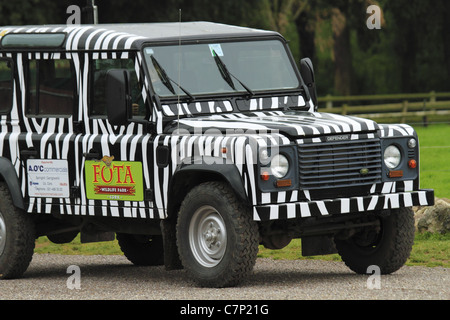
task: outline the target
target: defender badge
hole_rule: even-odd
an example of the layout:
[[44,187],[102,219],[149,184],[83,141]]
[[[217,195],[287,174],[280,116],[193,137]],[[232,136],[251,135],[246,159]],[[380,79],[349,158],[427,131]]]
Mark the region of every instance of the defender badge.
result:
[[335,141],[343,141],[348,140],[350,139],[350,135],[346,134],[347,135],[340,135],[330,136],[326,137],[326,141],[328,142]]

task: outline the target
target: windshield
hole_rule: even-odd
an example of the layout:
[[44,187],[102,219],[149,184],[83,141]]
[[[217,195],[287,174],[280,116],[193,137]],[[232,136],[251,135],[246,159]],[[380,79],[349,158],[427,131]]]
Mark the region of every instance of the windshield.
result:
[[154,90],[161,97],[189,96],[191,98],[198,95],[239,93],[250,95],[263,90],[282,90],[295,89],[299,87],[299,81],[293,68],[283,44],[279,40],[209,43],[183,45],[157,46],[145,47],[144,52]]

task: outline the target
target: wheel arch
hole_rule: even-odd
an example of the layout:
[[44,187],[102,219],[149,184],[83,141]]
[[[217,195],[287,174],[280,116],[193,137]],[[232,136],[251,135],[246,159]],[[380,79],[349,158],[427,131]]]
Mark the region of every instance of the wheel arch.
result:
[[7,185],[14,205],[18,208],[24,210],[25,208],[24,201],[21,190],[19,180],[15,171],[14,167],[9,159],[0,156],[0,181],[4,181]]
[[202,163],[184,164],[180,165],[175,172],[170,182],[168,193],[168,216],[171,217],[176,216],[178,209],[187,193],[194,187],[204,182],[213,181],[222,181],[228,183],[238,198],[246,204],[249,200],[243,184],[242,178],[237,167],[233,164],[224,164],[216,163],[210,164],[203,161]]

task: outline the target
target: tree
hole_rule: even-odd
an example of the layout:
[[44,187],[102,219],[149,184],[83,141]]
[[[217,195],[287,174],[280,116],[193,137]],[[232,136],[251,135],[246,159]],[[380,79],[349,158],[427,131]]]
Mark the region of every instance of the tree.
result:
[[388,29],[395,35],[393,40],[394,54],[393,58],[398,63],[398,73],[400,77],[400,91],[405,92],[424,92],[434,90],[449,90],[450,86],[448,80],[450,69],[449,55],[450,51],[450,38],[447,25],[447,18],[450,7],[448,0],[416,1],[398,0],[394,1],[386,1],[385,10],[389,11],[393,17]]
[[49,23],[49,18],[55,15],[57,5],[56,3],[44,0],[16,0],[12,1],[4,1],[0,2],[0,19],[2,25],[12,25],[35,24],[40,24]]
[[351,87],[352,85],[352,76],[353,72],[351,63],[352,59],[352,54],[350,48],[350,29],[346,15],[344,13],[347,8],[341,8],[335,7],[331,9],[331,22],[333,34],[333,47],[335,68],[334,77],[334,88],[337,93],[341,95],[350,95],[352,91]]
[[[297,62],[304,56],[312,59],[315,67],[318,91],[322,93],[347,94],[442,91],[450,91],[450,33],[447,26],[447,17],[450,10],[450,0],[421,1],[399,0],[225,0],[218,1],[206,0],[113,0],[95,0],[99,10],[99,23],[116,23],[161,22],[178,21],[180,8],[182,12],[182,21],[209,21],[278,31],[289,41],[289,45]],[[0,18],[3,25],[52,24],[65,24],[68,17],[66,10],[69,5],[86,6],[86,0],[16,0],[0,2]],[[367,7],[372,4],[380,5],[383,13],[383,22],[381,30],[370,30],[366,27]]]
[[286,33],[286,32],[289,27],[300,15],[303,12],[308,8],[308,0],[264,0],[261,5],[263,13],[266,16],[270,29],[280,32],[282,34]]

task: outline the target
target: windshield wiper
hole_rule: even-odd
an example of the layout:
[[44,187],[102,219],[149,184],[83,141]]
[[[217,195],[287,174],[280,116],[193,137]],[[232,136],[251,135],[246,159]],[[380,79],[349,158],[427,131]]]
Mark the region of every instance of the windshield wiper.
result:
[[175,84],[177,86],[189,97],[190,101],[195,101],[195,99],[193,95],[176,82],[169,77],[164,69],[159,63],[153,55],[152,54],[151,59],[152,63],[158,75],[158,76],[162,82],[169,90],[171,92],[175,95],[176,94],[175,90],[172,85],[171,82]]
[[249,88],[236,77],[231,73],[228,70],[226,66],[222,60],[220,58],[214,49],[212,51],[214,59],[222,77],[229,85],[233,90],[236,90],[233,80],[230,78],[232,77],[237,81],[238,81],[241,86],[249,93],[250,97],[254,96],[254,95],[253,91]]

